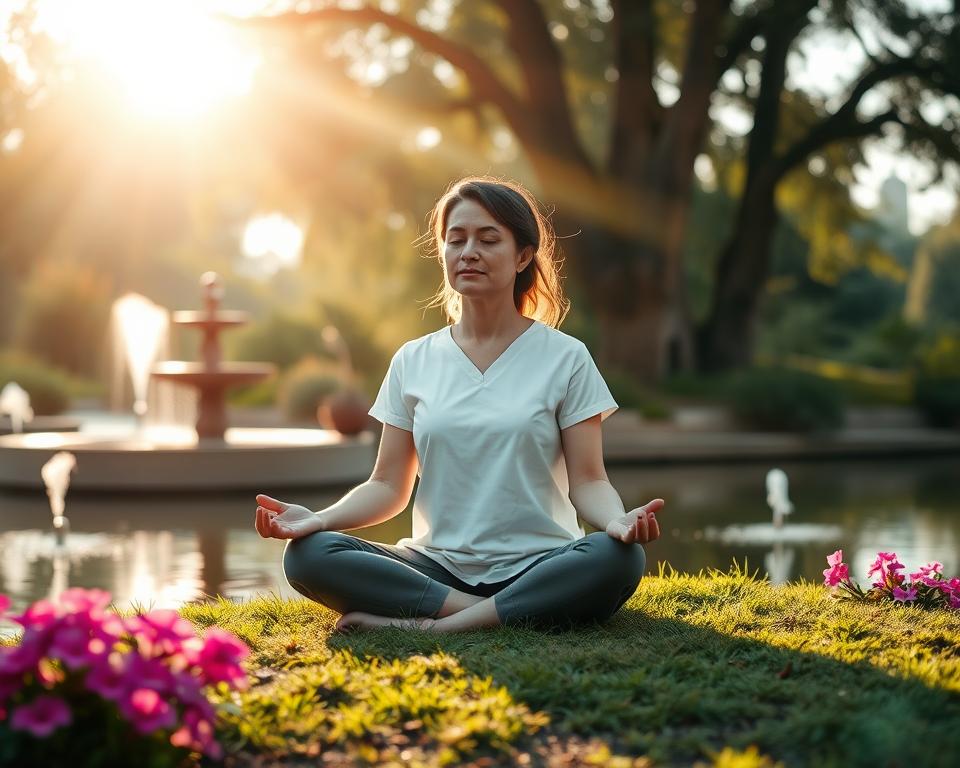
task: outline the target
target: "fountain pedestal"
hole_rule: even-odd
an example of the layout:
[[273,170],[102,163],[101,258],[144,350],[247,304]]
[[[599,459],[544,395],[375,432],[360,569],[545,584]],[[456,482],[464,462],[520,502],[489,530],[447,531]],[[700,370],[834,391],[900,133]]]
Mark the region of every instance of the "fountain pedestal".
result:
[[201,311],[178,311],[173,314],[173,322],[178,325],[193,327],[202,331],[201,363],[190,363],[179,361],[168,361],[155,365],[151,373],[153,377],[196,389],[199,394],[196,430],[199,439],[223,441],[228,425],[226,410],[226,391],[231,387],[254,383],[268,377],[274,370],[274,365],[258,363],[222,363],[219,335],[226,328],[241,326],[247,322],[247,315],[241,312],[220,310],[219,305],[223,295],[223,289],[218,274],[208,271],[201,278],[204,294],[205,309]]

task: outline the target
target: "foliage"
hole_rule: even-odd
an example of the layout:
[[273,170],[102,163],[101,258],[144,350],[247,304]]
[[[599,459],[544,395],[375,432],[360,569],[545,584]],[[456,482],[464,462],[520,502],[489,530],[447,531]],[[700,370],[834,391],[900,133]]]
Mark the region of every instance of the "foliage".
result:
[[814,431],[836,429],[843,424],[843,398],[837,387],[831,382],[808,373],[784,368],[755,368],[738,372],[732,376],[728,384],[731,402],[735,415],[747,425],[762,429],[797,431]]
[[62,413],[70,405],[70,378],[66,373],[19,353],[8,353],[0,353],[0,389],[9,381],[15,381],[29,394],[32,408],[36,415],[52,415]]
[[932,562],[920,567],[919,571],[910,574],[910,582],[900,572],[906,567],[898,561],[896,553],[880,552],[866,575],[876,577],[870,589],[865,591],[850,578],[848,566],[844,563],[842,550],[838,550],[827,557],[828,568],[823,571],[825,585],[830,586],[835,596],[869,602],[884,600],[912,604],[926,608],[938,608],[960,610],[960,577],[946,579],[943,574],[943,565],[939,562]]
[[652,420],[662,420],[669,419],[671,413],[669,407],[653,392],[641,384],[633,377],[627,373],[621,371],[611,370],[604,373],[604,378],[614,398],[621,407],[638,411],[644,418]]
[[960,331],[944,331],[918,353],[918,364],[914,383],[915,401],[917,406],[931,425],[937,427],[955,427],[960,425]]
[[[438,766],[443,749],[456,748],[468,765],[493,751],[494,764],[546,764],[551,739],[559,746],[600,738],[607,746],[607,765],[630,765],[628,756],[658,765],[692,765],[699,761],[727,766],[814,765],[872,768],[879,764],[938,765],[960,748],[960,735],[954,726],[960,716],[960,612],[916,609],[912,606],[833,600],[822,585],[800,582],[775,587],[738,569],[725,573],[680,574],[662,569],[659,575],[646,576],[621,611],[603,625],[553,632],[511,626],[439,635],[426,631],[385,628],[342,636],[332,632],[338,614],[314,602],[265,596],[242,604],[226,600],[183,607],[182,614],[200,626],[218,625],[239,635],[252,647],[255,685],[229,714],[228,745],[245,750],[249,759],[302,762],[336,751],[387,763],[405,748],[423,765]],[[465,727],[442,744],[437,724],[460,711]],[[427,684],[441,686],[446,698],[433,698]],[[534,729],[531,719],[546,716],[550,723]]]
[[[144,765],[154,768],[181,766],[192,753],[221,758],[222,749],[214,737],[215,712],[203,690],[217,686],[222,691],[246,687],[247,677],[239,662],[250,650],[233,635],[219,628],[209,628],[199,638],[193,626],[174,611],[159,610],[124,618],[107,610],[111,598],[107,592],[74,588],[65,591],[56,602],[38,600],[21,614],[9,617],[25,629],[17,644],[0,648],[0,762],[5,765]],[[0,616],[9,608],[9,599],[0,595]]]
[[14,336],[15,346],[31,355],[74,374],[95,377],[102,373],[103,352],[107,347],[110,304],[112,286],[109,278],[91,267],[67,262],[47,262],[36,267],[23,290],[18,321]]
[[316,421],[318,407],[326,396],[338,390],[344,383],[344,374],[338,364],[311,357],[302,360],[287,371],[280,384],[279,402],[286,418],[291,421]]
[[273,363],[281,371],[286,370],[305,357],[330,357],[321,336],[322,325],[315,319],[276,309],[263,319],[258,320],[228,336],[229,358],[236,360]]

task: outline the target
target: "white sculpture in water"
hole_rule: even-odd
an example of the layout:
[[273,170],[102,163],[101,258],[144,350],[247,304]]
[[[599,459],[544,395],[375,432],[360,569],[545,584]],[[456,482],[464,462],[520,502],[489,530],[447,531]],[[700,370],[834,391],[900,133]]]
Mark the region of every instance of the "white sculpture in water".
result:
[[74,455],[68,452],[61,451],[53,455],[41,468],[41,475],[48,496],[53,517],[53,524],[58,544],[62,544],[69,529],[68,519],[64,516],[65,504],[65,498],[70,481],[72,471],[76,468],[76,459]]
[[788,479],[786,473],[778,468],[772,468],[766,475],[767,502],[773,513],[773,525],[777,528],[782,528],[785,517],[793,512],[794,507],[788,496]]
[[23,425],[33,419],[34,413],[31,407],[29,394],[17,383],[11,381],[6,384],[0,392],[0,414],[6,414],[10,416],[12,432],[17,433],[23,432]]

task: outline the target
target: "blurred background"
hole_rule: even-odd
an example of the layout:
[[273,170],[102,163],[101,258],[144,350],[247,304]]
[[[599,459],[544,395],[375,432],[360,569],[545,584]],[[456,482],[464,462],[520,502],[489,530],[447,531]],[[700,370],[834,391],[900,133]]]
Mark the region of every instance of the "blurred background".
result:
[[[341,330],[368,394],[374,395],[390,356],[403,341],[443,325],[439,309],[422,309],[441,282],[440,266],[418,244],[429,208],[450,181],[470,172],[520,179],[541,197],[563,239],[565,285],[574,305],[562,329],[587,341],[622,404],[665,418],[675,399],[724,397],[731,370],[751,370],[766,383],[772,371],[803,371],[837,385],[854,402],[912,403],[917,379],[960,376],[960,221],[957,217],[960,73],[957,11],[953,0],[783,0],[779,2],[610,2],[589,0],[314,2],[194,2],[11,0],[0,14],[0,374],[41,379],[52,394],[38,412],[67,407],[66,396],[103,396],[109,383],[108,306],[131,289],[170,309],[198,306],[197,275],[214,268],[226,279],[226,305],[254,313],[251,325],[224,337],[228,358],[275,362],[280,372],[266,384],[234,395],[241,404],[274,403],[285,379],[332,355],[317,333],[329,322]],[[188,360],[197,340],[184,333],[175,344]]]
[[[0,7],[0,384],[16,380],[29,392],[36,415],[110,408],[115,365],[109,320],[113,301],[131,290],[170,310],[200,307],[199,274],[214,269],[224,280],[226,308],[249,311],[249,323],[222,336],[227,360],[273,362],[277,371],[260,384],[230,391],[234,412],[262,413],[262,423],[314,424],[322,398],[350,383],[373,400],[392,354],[404,341],[443,327],[444,315],[427,305],[443,280],[440,266],[423,244],[428,210],[450,182],[468,173],[519,179],[542,200],[561,238],[564,284],[573,306],[560,329],[587,342],[617,400],[643,424],[670,426],[694,405],[723,409],[743,429],[818,431],[840,428],[855,410],[859,420],[955,429],[960,417],[960,17],[955,0],[421,0],[267,2],[263,0],[7,0]],[[845,529],[849,547],[885,528],[924,539],[917,556],[938,556],[937,545],[956,533],[952,459],[891,469],[833,468],[806,474],[816,519],[857,516]],[[639,504],[656,491],[721,500],[724,521],[769,519],[763,500],[763,471],[622,477],[625,502]],[[712,504],[689,501],[667,548],[680,568],[723,567],[741,551],[706,544]],[[185,547],[190,559],[214,563],[206,585],[224,585],[230,552],[221,533]],[[5,499],[9,527],[26,530],[45,500]],[[173,327],[169,355],[195,361],[199,334]],[[278,551],[244,538],[272,570],[242,584],[275,585]],[[233,499],[216,512],[249,537],[246,502]],[[795,574],[817,577],[825,544],[806,551]],[[42,592],[51,579],[48,563],[40,575],[8,577]],[[86,501],[91,515],[116,503],[135,511],[142,501]]]

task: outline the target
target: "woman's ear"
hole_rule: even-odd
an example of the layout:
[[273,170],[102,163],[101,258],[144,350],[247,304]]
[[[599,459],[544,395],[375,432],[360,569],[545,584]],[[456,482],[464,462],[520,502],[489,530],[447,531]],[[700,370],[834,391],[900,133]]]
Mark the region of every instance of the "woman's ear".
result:
[[527,246],[520,252],[520,262],[518,263],[517,270],[518,274],[524,270],[530,263],[533,259],[535,254],[535,249],[531,246]]

